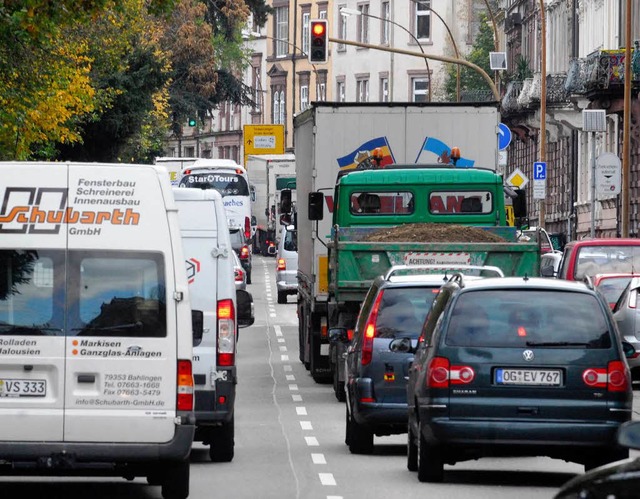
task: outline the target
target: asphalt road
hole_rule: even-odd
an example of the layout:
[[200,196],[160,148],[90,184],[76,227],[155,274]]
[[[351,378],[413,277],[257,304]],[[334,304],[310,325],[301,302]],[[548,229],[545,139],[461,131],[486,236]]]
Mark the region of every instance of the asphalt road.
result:
[[[239,332],[238,359],[239,383],[237,387],[235,457],[231,463],[210,463],[206,447],[196,442],[191,455],[191,499],[225,498],[242,499],[342,499],[416,497],[459,499],[513,499],[551,498],[563,482],[584,471],[581,465],[547,458],[485,459],[461,463],[445,469],[445,482],[441,484],[425,484],[418,481],[417,474],[406,469],[406,435],[375,438],[374,455],[351,455],[344,443],[345,406],[335,399],[331,385],[315,383],[298,358],[297,321],[294,296],[290,296],[288,305],[278,305],[275,284],[275,259],[253,256],[253,283],[247,287],[255,298],[256,324]],[[45,496],[49,499],[105,498],[161,498],[160,488],[147,485],[143,478],[128,482],[118,478],[14,478],[0,478],[0,487],[3,497]],[[639,404],[635,404],[634,418],[640,419]]]

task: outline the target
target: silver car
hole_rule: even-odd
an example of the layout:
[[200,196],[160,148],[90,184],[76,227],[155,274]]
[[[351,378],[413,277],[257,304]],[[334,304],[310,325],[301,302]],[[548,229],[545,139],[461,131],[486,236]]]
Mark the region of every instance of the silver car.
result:
[[238,256],[235,251],[231,251],[232,256],[234,263],[234,278],[236,290],[246,290],[247,284],[247,275],[240,261]]
[[613,315],[618,327],[622,339],[630,343],[635,347],[636,351],[635,355],[627,359],[632,376],[634,381],[640,381],[640,310],[639,305],[640,277],[633,277],[620,296],[613,309]]
[[297,294],[298,285],[297,278],[298,261],[297,240],[297,231],[294,225],[282,226],[276,257],[276,272],[277,300],[279,304],[287,303],[287,295],[292,294]]

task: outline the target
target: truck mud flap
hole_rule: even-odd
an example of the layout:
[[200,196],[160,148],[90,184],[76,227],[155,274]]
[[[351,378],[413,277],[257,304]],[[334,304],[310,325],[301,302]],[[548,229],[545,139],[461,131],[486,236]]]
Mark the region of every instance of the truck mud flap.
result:
[[327,320],[326,316],[320,316],[319,324],[319,328],[313,330],[310,339],[310,370],[314,381],[321,383],[332,381],[332,374],[329,354],[328,331]]

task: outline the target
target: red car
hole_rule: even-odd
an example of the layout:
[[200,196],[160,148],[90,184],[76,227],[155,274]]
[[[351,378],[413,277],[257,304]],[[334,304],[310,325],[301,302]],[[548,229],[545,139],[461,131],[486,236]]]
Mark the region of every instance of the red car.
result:
[[587,239],[572,241],[566,244],[558,276],[559,278],[569,280],[582,280],[586,276],[592,277],[597,274],[608,273],[632,273],[636,271],[640,272],[640,239],[632,238],[602,238],[600,239]]
[[598,274],[594,277],[593,282],[594,286],[600,291],[605,298],[611,309],[613,309],[625,288],[629,283],[632,277],[640,277],[640,274],[633,274],[621,273],[613,274]]

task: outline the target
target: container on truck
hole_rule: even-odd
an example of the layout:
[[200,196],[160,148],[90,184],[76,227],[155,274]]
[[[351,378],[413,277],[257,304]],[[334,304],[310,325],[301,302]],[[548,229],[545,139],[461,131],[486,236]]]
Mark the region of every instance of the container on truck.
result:
[[195,157],[155,157],[154,164],[161,166],[167,170],[171,184],[175,186],[179,184],[180,179],[182,175],[183,170],[193,165],[199,158]]

